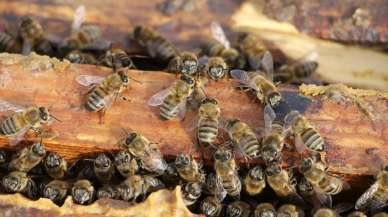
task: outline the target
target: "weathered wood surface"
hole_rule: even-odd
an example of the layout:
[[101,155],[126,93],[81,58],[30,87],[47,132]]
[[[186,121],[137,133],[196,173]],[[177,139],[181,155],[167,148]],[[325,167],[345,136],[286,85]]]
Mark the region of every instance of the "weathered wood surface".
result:
[[[0,67],[2,75],[9,72],[9,80],[1,85],[0,92],[1,98],[20,105],[39,105],[51,107],[51,113],[63,122],[54,122],[50,127],[59,132],[59,136],[52,140],[45,141],[48,150],[55,151],[69,160],[98,152],[119,150],[117,143],[124,135],[123,129],[139,132],[158,144],[165,156],[173,156],[180,152],[195,151],[193,131],[188,130],[191,126],[194,113],[188,113],[184,122],[159,120],[158,108],[151,108],[147,105],[147,101],[153,94],[166,87],[177,78],[173,75],[159,72],[130,71],[129,76],[143,83],[132,82],[125,94],[131,101],[118,101],[106,112],[104,124],[100,124],[98,114],[88,112],[82,109],[83,94],[87,90],[75,82],[76,76],[83,74],[106,75],[112,71],[101,67],[82,65],[68,65],[61,63],[53,63],[56,70],[52,69],[32,72],[25,61],[46,63],[54,60],[42,58],[38,59],[33,55],[22,60],[19,55],[1,55],[0,60]],[[388,151],[388,99],[387,94],[371,91],[353,90],[359,95],[373,108],[376,120],[373,122],[361,112],[358,106],[354,103],[340,103],[330,100],[325,100],[323,95],[314,96],[311,100],[300,94],[295,87],[283,87],[281,89],[290,106],[301,110],[311,122],[320,132],[325,139],[327,147],[327,160],[330,164],[330,171],[351,175],[368,175],[373,174],[380,168],[376,156],[384,157]],[[249,98],[246,93],[236,90],[233,81],[210,82],[206,87],[207,95],[218,98],[224,118],[239,118],[249,124],[259,134],[263,129],[263,106]],[[287,150],[284,159],[286,165],[292,165],[299,160],[299,155],[293,151]],[[10,148],[7,137],[0,137],[0,147]],[[312,94],[321,92],[312,88],[307,88],[306,94],[310,90]]]

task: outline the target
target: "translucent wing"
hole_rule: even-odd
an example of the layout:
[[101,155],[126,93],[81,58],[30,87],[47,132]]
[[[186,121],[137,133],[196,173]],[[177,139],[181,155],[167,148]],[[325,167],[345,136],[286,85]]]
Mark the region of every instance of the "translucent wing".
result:
[[272,123],[273,121],[276,117],[275,111],[273,110],[271,106],[267,105],[266,105],[264,109],[264,115],[265,129],[266,133],[270,132],[270,131],[272,128]]
[[377,190],[378,190],[379,184],[377,181],[376,183],[371,186],[366,192],[362,194],[358,200],[357,200],[355,204],[355,208],[356,210],[365,209],[366,207],[370,202],[370,200]]
[[261,63],[263,68],[266,73],[266,77],[272,81],[273,81],[273,78],[274,66],[272,54],[268,51],[266,51],[262,58]]
[[26,134],[29,129],[31,129],[31,125],[27,125],[14,135],[11,137],[9,142],[10,144],[10,146],[14,146],[18,144],[18,143],[24,139],[24,135]]
[[208,61],[209,57],[206,55],[201,56],[198,60],[198,65],[201,66],[206,65]]
[[80,84],[87,87],[94,84],[98,84],[102,82],[102,81],[106,78],[102,76],[90,75],[80,75],[76,77],[76,82]]
[[32,44],[29,42],[24,41],[22,47],[22,54],[25,55],[29,55],[32,49]]
[[307,148],[303,142],[301,136],[299,135],[294,135],[295,139],[294,137],[294,144],[296,149],[299,153],[303,153]]
[[224,31],[221,26],[218,22],[213,21],[211,24],[211,30],[213,38],[219,42],[226,48],[230,48],[230,43],[226,36]]
[[194,115],[196,116],[190,120],[190,125],[189,123],[188,130],[191,131],[192,131],[197,128],[199,121],[199,117],[198,115]]
[[240,81],[243,84],[247,86],[256,90],[257,88],[253,87],[255,86],[250,84],[250,80],[248,74],[248,72],[243,70],[237,69],[233,69],[235,70],[231,70],[230,73],[233,78]]
[[170,88],[166,88],[152,96],[148,101],[148,105],[151,106],[158,106],[162,104],[165,98],[169,95],[170,91]]
[[3,100],[0,99],[0,112],[9,111],[11,111],[20,112],[24,110],[24,107],[13,104],[7,101]]
[[300,61],[317,61],[319,56],[317,51],[313,51],[311,52],[305,56],[300,59]]
[[74,31],[78,31],[85,20],[86,13],[85,6],[83,5],[79,5],[76,10],[73,18],[72,29]]
[[182,121],[184,119],[186,112],[186,103],[185,101],[178,104],[178,112],[177,116],[180,121]]

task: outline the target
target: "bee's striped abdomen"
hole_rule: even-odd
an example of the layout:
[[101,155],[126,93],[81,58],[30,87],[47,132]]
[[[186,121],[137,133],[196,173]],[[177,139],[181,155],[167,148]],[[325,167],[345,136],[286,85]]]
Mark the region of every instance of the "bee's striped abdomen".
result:
[[309,128],[305,130],[301,135],[303,143],[310,149],[316,151],[323,151],[324,149],[324,143],[323,139],[319,133],[314,129],[313,128]]
[[177,117],[176,116],[178,112],[178,108],[176,104],[171,102],[171,100],[167,100],[168,98],[167,99],[163,101],[162,105],[160,107],[160,115],[162,119],[169,120],[175,117]]
[[331,195],[335,195],[341,192],[342,190],[342,182],[339,180],[333,177],[331,177],[325,176],[318,184],[322,190],[326,193]]
[[201,120],[199,121],[198,132],[198,139],[200,143],[213,143],[216,138],[218,134],[218,121],[216,120]]
[[241,191],[241,182],[237,174],[234,174],[233,176],[221,178],[222,182],[222,184],[224,188],[229,195],[234,197],[235,196],[239,196]]
[[86,104],[86,108],[90,111],[98,111],[104,108],[106,105],[104,98],[109,94],[102,86],[97,86],[88,96]]
[[0,126],[2,134],[7,135],[12,135],[17,133],[21,128],[16,122],[16,119],[14,115],[6,118],[6,119],[2,121]]
[[241,148],[244,153],[249,157],[251,158],[255,158],[259,156],[260,152],[261,145],[260,144],[256,137],[252,135],[246,135],[240,142]]
[[0,33],[0,52],[7,52],[11,51],[15,43],[15,41],[13,37],[8,34],[4,32]]

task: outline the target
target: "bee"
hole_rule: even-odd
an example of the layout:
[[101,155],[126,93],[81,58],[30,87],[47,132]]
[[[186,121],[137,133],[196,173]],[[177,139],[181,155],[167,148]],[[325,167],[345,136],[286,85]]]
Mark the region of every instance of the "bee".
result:
[[177,56],[179,56],[179,52],[177,48],[168,40],[159,33],[154,30],[143,26],[136,26],[133,31],[133,35],[132,36],[134,40],[141,46],[145,48],[150,56],[162,62],[167,64],[170,60]]
[[117,199],[119,198],[119,194],[117,189],[116,186],[108,185],[102,185],[97,191],[96,196],[98,199],[102,198]]
[[122,68],[127,68],[132,69],[130,68],[135,68],[134,64],[133,64],[132,60],[127,53],[123,50],[119,48],[113,48],[109,50],[108,50],[104,56],[103,56],[101,61],[103,65],[105,65],[111,68],[113,68],[114,71],[118,71],[116,70]]
[[43,144],[40,142],[24,148],[16,154],[15,158],[9,163],[9,169],[12,171],[29,172],[32,168],[36,166],[42,161],[46,154],[46,151]]
[[73,63],[82,64],[87,64],[96,65],[98,62],[97,58],[92,54],[78,50],[73,50],[65,56],[65,60],[66,59]]
[[222,209],[223,208],[221,202],[215,197],[209,196],[202,200],[200,207],[201,213],[205,214],[206,217],[217,217],[221,215]]
[[181,178],[188,182],[196,182],[203,183],[205,180],[205,175],[202,170],[202,165],[195,160],[191,154],[187,155],[181,153],[177,156],[175,160],[175,164],[177,171]]
[[82,49],[100,40],[101,36],[101,30],[98,26],[94,25],[82,25],[82,26],[75,28],[77,29],[72,29],[72,33],[69,37],[64,40],[65,47],[69,49],[70,50]]
[[367,217],[367,215],[362,212],[358,211],[355,211],[347,215],[347,217]]
[[300,193],[304,200],[310,203],[315,207],[332,207],[332,197],[329,195],[322,192],[316,190],[312,184],[303,177],[302,177],[298,183],[298,188]]
[[9,155],[6,151],[2,150],[0,150],[0,169],[3,169],[3,166],[5,166],[9,160]]
[[153,106],[160,106],[160,117],[164,120],[169,120],[177,116],[181,120],[183,119],[186,111],[186,106],[187,100],[192,94],[194,89],[195,81],[192,77],[186,75],[182,75],[179,79],[174,82],[170,87],[159,92],[152,96],[148,102],[148,105]]
[[182,188],[182,194],[183,200],[186,206],[189,206],[194,204],[198,199],[201,196],[202,190],[200,183],[196,182],[187,182]]
[[6,32],[0,32],[0,52],[4,52],[11,53],[16,52],[21,49],[19,44],[17,40],[11,35]]
[[206,178],[205,183],[206,193],[211,195],[215,197],[221,202],[224,200],[227,194],[227,193],[223,186],[221,181],[218,176],[214,173],[209,173]]
[[41,107],[33,106],[26,108],[21,107],[0,99],[0,111],[6,111],[10,110],[15,111],[0,122],[0,134],[10,137],[14,137],[10,143],[13,145],[17,144],[19,141],[23,139],[25,133],[26,133],[31,129],[36,132],[42,136],[43,130],[41,125],[47,125],[51,123],[52,119],[59,120],[49,113],[48,109],[45,107]]
[[18,171],[14,171],[3,177],[1,181],[2,186],[6,193],[21,193],[31,199],[37,199],[38,195],[38,189],[35,183],[32,179],[27,176],[27,173]]
[[191,0],[164,0],[164,1],[157,5],[157,9],[161,11],[163,14],[168,15],[172,15],[175,13],[180,11],[189,12],[195,9],[196,7],[196,3],[198,2]]
[[322,137],[319,133],[309,122],[306,117],[302,115],[297,111],[293,110],[286,115],[284,119],[285,126],[287,129],[289,125],[295,138],[295,146],[297,150],[301,153],[307,148],[311,151],[316,152],[320,152],[324,151],[324,141]]
[[101,155],[100,153],[94,161],[94,164],[93,169],[94,167],[94,172],[97,178],[101,183],[105,183],[109,182],[112,178],[114,171],[114,166],[111,160],[106,155],[102,153]]
[[51,177],[55,179],[61,179],[65,177],[67,170],[67,161],[56,153],[55,153],[52,152],[47,155],[46,156],[43,162],[46,173]]
[[121,141],[121,146],[123,147],[136,158],[140,159],[142,166],[147,170],[158,174],[162,174],[167,168],[167,164],[163,157],[163,156],[158,148],[155,143],[151,143],[147,138],[140,134],[134,133],[129,133],[125,139]]
[[153,177],[149,176],[148,176],[133,175],[128,177],[128,178],[118,185],[118,191],[121,199],[125,200],[126,201],[135,200],[142,195],[143,199],[146,195],[148,193],[164,187],[163,183],[159,180]]
[[277,215],[276,211],[273,205],[269,203],[261,203],[257,205],[254,212],[253,217],[276,217]]
[[220,115],[221,112],[217,100],[213,98],[205,98],[201,103],[198,113],[197,132],[197,138],[200,144],[212,144],[216,139],[219,131]]
[[241,183],[240,179],[238,175],[236,161],[235,163],[234,156],[231,150],[225,147],[219,147],[215,153],[214,154],[214,161],[215,159],[214,166],[217,177],[220,179],[223,186],[226,191],[230,196],[238,198],[240,196],[241,188]]
[[[208,76],[213,80],[217,81],[227,76],[229,69],[226,62],[220,57],[211,57],[207,59],[207,63],[202,67],[202,71],[207,73],[207,77]],[[203,61],[205,60],[201,60],[201,62]]]
[[92,202],[94,198],[95,190],[93,186],[89,181],[85,179],[83,179],[76,181],[73,185],[73,186],[71,190],[72,197],[74,202],[78,204],[85,205],[92,203]]
[[123,68],[120,70],[105,77],[96,76],[88,75],[79,75],[76,79],[77,82],[82,85],[87,87],[91,87],[86,96],[86,100],[85,107],[88,111],[101,111],[101,109],[104,113],[106,109],[109,108],[113,100],[119,96],[125,90],[129,83],[128,79],[127,70]]
[[334,210],[327,208],[322,208],[318,209],[314,214],[313,217],[339,217],[339,216]]
[[334,177],[326,173],[327,168],[325,165],[320,162],[314,162],[314,160],[310,158],[305,158],[301,160],[300,170],[301,172],[308,182],[310,182],[316,190],[329,195],[335,195],[340,193],[344,187],[344,182],[338,178]]
[[377,175],[375,183],[369,187],[367,191],[362,194],[361,196],[356,202],[355,206],[356,210],[367,210],[372,213],[375,213],[379,211],[388,205],[388,165],[385,165],[381,171]]
[[261,166],[255,166],[249,170],[247,175],[244,180],[244,184],[246,192],[250,195],[253,196],[261,193],[265,187],[266,186],[265,175],[264,177],[264,172]]
[[54,180],[50,182],[44,187],[43,193],[43,197],[47,198],[54,202],[54,203],[58,205],[62,205],[68,194],[71,186],[69,182],[58,180]]
[[121,151],[117,153],[114,159],[114,164],[117,170],[120,174],[120,175],[124,177],[128,177],[135,174],[139,169],[139,166],[135,158],[127,151]]
[[279,165],[275,163],[276,164],[269,165],[266,169],[265,173],[267,182],[269,185],[274,191],[278,196],[287,201],[291,201],[295,204],[302,205],[306,204],[305,203],[301,197],[297,192],[294,183],[292,183],[291,177],[287,171],[282,169]]
[[30,17],[27,17],[22,20],[18,29],[18,36],[19,38],[22,42],[22,53],[26,55],[30,53],[34,48],[40,48],[36,51],[39,53],[43,53],[41,51],[46,54],[48,54],[52,53],[52,49],[51,45],[46,38],[45,35],[43,28],[40,23],[36,20]]
[[260,156],[261,144],[257,138],[255,133],[254,132],[247,124],[243,122],[238,119],[231,119],[225,122],[227,123],[224,125],[224,129],[227,133],[233,144],[237,146],[237,147],[245,157],[252,158],[256,158]]
[[304,215],[304,214],[303,210],[296,206],[292,204],[285,204],[278,208],[277,213],[277,217],[303,217]]
[[243,86],[254,90],[256,94],[257,99],[262,103],[266,105],[269,105],[274,108],[280,103],[282,98],[281,94],[276,86],[273,82],[273,61],[272,56],[270,52],[266,52],[263,57],[262,62],[262,66],[264,69],[264,73],[260,71],[253,71],[249,72],[239,69],[231,70],[230,73],[232,77],[240,82]]
[[167,167],[164,173],[162,174],[161,179],[166,185],[171,186],[175,186],[181,184],[181,180],[179,175],[175,166],[175,162],[169,162],[168,164],[167,162]]
[[300,80],[309,77],[315,72],[318,67],[318,62],[316,61],[317,57],[317,52],[313,52],[308,55],[307,56],[300,59],[291,64],[286,64],[280,67],[274,74],[275,78],[274,79],[275,81],[279,81],[283,83],[288,83]]
[[238,46],[240,52],[245,56],[248,67],[252,70],[255,71],[259,70],[262,66],[262,62],[260,60],[265,56],[268,51],[263,44],[258,41],[257,37],[251,34],[244,33],[239,35],[237,42]]
[[245,202],[241,201],[237,201],[230,203],[227,207],[226,212],[226,216],[231,217],[249,217],[251,213],[251,208],[249,204]]
[[167,67],[167,71],[173,73],[181,74],[180,73],[192,76],[196,74],[198,70],[198,64],[199,64],[197,56],[194,53],[190,52],[182,52],[179,56],[175,56],[174,58],[169,61],[169,63]]

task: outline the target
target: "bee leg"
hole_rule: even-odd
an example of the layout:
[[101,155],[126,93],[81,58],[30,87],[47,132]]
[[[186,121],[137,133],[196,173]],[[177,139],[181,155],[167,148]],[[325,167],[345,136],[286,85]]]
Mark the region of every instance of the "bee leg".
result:
[[104,124],[105,118],[106,109],[101,109],[103,110],[99,111],[99,122],[100,124]]

